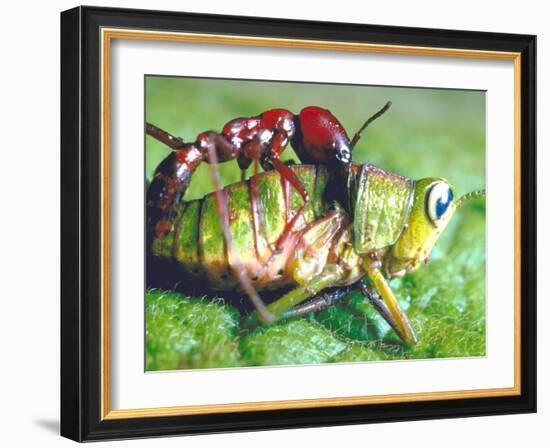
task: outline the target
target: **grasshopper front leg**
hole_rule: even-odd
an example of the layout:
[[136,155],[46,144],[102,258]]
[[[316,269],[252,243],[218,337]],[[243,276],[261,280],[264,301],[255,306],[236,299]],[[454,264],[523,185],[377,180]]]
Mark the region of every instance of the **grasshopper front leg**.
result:
[[409,345],[415,345],[417,342],[417,337],[407,316],[400,306],[387,281],[380,271],[376,268],[372,268],[369,264],[365,264],[364,266],[370,279],[372,280],[374,287],[381,297],[379,298],[368,296],[369,300],[396,332],[403,341]]

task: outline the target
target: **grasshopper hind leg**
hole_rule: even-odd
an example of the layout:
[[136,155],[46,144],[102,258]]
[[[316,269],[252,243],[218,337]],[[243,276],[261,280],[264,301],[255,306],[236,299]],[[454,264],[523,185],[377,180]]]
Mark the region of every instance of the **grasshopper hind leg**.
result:
[[[274,302],[267,306],[267,309],[272,316],[274,320],[279,320],[284,317],[290,317],[285,315],[287,313],[309,299],[314,297],[322,291],[334,285],[340,278],[341,274],[337,268],[330,267],[307,284],[301,285],[291,290]],[[258,317],[253,313],[244,319],[242,327],[248,329],[254,329],[258,324]]]
[[282,314],[281,318],[299,317],[309,313],[321,311],[346,298],[352,290],[351,285],[346,287],[342,287],[322,292],[304,304],[298,305]]

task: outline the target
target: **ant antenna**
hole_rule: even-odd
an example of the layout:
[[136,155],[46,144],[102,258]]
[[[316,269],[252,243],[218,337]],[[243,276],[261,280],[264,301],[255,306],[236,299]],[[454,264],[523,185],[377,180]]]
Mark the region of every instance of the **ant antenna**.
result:
[[363,131],[368,127],[368,125],[374,121],[382,115],[391,107],[392,103],[391,101],[388,101],[381,109],[369,118],[366,121],[363,125],[355,134],[352,140],[350,146],[352,150],[359,140]]

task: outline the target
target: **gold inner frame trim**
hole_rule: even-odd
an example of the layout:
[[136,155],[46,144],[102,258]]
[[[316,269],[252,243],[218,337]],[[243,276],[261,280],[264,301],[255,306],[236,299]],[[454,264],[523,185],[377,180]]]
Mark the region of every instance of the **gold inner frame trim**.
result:
[[[520,362],[521,358],[521,306],[521,95],[521,53],[449,48],[410,46],[312,40],[191,33],[164,32],[133,29],[101,28],[101,87],[102,91],[101,106],[101,250],[101,359],[101,420],[192,415],[270,410],[297,409],[373,404],[509,396],[521,394]],[[110,363],[110,158],[110,51],[112,39],[120,39],[226,45],[270,47],[332,51],[359,52],[406,55],[499,60],[513,61],[514,65],[514,254],[514,387],[434,392],[291,400],[166,407],[143,408],[116,410],[110,408],[111,395],[110,384],[111,372]]]

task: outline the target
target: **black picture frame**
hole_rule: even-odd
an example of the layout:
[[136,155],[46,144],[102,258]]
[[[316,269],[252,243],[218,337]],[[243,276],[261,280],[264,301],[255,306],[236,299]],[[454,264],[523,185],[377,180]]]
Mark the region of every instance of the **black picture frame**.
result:
[[[536,36],[526,35],[292,20],[91,7],[78,7],[61,13],[61,332],[61,435],[79,441],[305,427],[536,412],[536,69]],[[520,394],[511,396],[309,408],[133,418],[102,419],[101,336],[101,160],[100,143],[101,135],[100,30],[104,27],[181,32],[399,45],[421,47],[454,48],[521,53],[521,153],[521,272],[520,326],[521,330]]]

